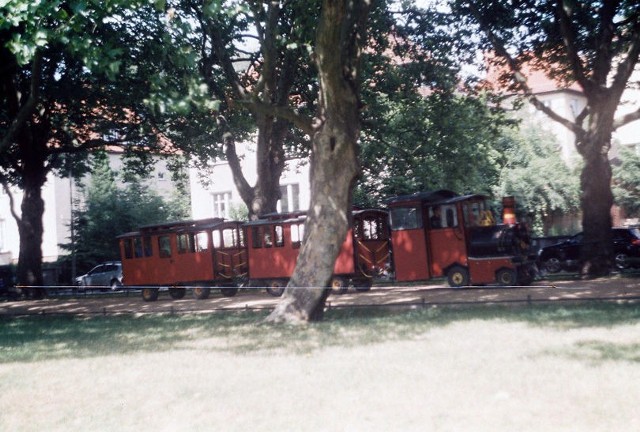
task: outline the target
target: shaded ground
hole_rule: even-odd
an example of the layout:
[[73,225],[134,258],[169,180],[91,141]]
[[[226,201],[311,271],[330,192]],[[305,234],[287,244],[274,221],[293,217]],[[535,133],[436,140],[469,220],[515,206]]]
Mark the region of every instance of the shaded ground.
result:
[[[591,280],[540,281],[529,287],[486,287],[458,289],[449,289],[444,285],[385,287],[374,287],[370,292],[360,292],[350,291],[346,294],[329,296],[328,307],[355,307],[378,306],[401,307],[440,304],[458,304],[478,302],[513,303],[561,301],[612,300],[640,300],[640,278],[615,276],[614,277]],[[241,290],[235,297],[223,297],[216,291],[212,291],[211,298],[204,300],[194,300],[189,294],[180,300],[172,300],[167,293],[161,293],[159,300],[154,302],[144,302],[138,292],[122,293],[118,295],[100,296],[66,297],[58,296],[43,300],[26,300],[0,303],[0,315],[51,314],[73,314],[84,315],[109,314],[205,312],[221,310],[254,309],[272,309],[279,299],[269,295],[263,290]]]

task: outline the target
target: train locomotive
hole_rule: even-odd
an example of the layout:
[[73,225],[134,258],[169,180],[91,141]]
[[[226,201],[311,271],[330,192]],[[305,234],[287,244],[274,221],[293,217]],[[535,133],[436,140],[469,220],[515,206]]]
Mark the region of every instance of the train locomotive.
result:
[[[496,224],[483,195],[459,195],[447,189],[395,197],[386,201],[387,209],[357,209],[352,211],[352,223],[338,254],[330,287],[334,293],[345,293],[351,286],[360,291],[367,291],[378,278],[400,282],[426,281],[435,278],[446,278],[451,287],[492,284],[505,285],[528,285],[534,277],[535,259],[527,254],[529,237],[526,229],[515,221],[513,200],[503,199],[503,224]],[[151,225],[119,237],[125,285],[142,289],[143,300],[156,301],[160,288],[166,288],[173,299],[183,298],[186,288],[191,288],[195,298],[206,299],[212,287],[218,287],[224,296],[234,296],[240,286],[263,287],[273,296],[280,296],[294,270],[304,233],[305,212],[266,215],[257,220],[246,222],[211,219]]]
[[390,215],[391,240],[396,282],[420,281],[438,277],[446,277],[449,285],[455,287],[490,284],[509,285],[530,285],[535,273],[535,259],[527,254],[530,242],[526,227],[515,222],[515,202],[509,198],[503,200],[503,224],[496,224],[492,214],[487,205],[485,196],[476,194],[460,196],[448,189],[394,197],[387,201]]

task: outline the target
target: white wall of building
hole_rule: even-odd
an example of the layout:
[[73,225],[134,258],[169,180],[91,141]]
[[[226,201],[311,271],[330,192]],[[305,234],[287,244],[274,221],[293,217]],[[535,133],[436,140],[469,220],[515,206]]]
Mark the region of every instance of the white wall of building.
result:
[[[247,209],[234,183],[230,167],[226,161],[218,161],[210,164],[207,171],[201,171],[194,167],[190,168],[190,180],[192,211],[193,219],[201,219],[215,217],[233,218],[240,208]],[[278,210],[282,212],[308,209],[310,196],[309,165],[305,160],[294,159],[288,161],[280,181],[281,191],[283,196],[278,205]],[[240,158],[243,172],[249,184],[254,185],[256,181],[256,156],[255,147],[250,142],[237,145],[237,152]]]
[[[53,173],[49,173],[47,180],[42,190],[42,196],[45,207],[43,218],[43,241],[42,245],[43,261],[48,262],[57,260],[59,256],[67,253],[58,246],[70,242],[70,225],[72,200],[82,200],[81,192],[71,179],[56,177]],[[20,242],[17,225],[11,214],[9,196],[0,188],[0,265],[16,263],[18,259]],[[144,182],[164,197],[168,197],[174,192],[174,186],[165,158],[158,158],[150,177]],[[117,172],[123,167],[119,153],[109,153],[109,161],[111,168]],[[18,188],[13,188],[12,193],[14,200],[16,212],[20,215],[20,206],[23,194]],[[83,182],[85,185],[89,183],[91,177],[87,177]]]

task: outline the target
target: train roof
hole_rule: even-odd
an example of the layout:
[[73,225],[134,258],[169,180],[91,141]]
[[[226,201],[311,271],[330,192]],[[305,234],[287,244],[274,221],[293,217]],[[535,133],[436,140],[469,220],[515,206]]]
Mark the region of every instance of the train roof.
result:
[[441,205],[452,204],[471,199],[486,199],[487,197],[481,194],[475,194],[461,195],[449,190],[441,189],[443,190],[421,192],[413,194],[394,197],[387,200],[386,203],[391,207],[398,206],[404,203],[419,202],[423,205]]
[[[246,222],[245,225],[252,226],[279,223],[296,223],[305,222],[307,215],[307,211],[296,211],[298,212],[284,213],[274,213],[266,214],[260,219]],[[358,216],[367,213],[375,212],[378,213],[387,213],[387,210],[375,208],[369,208],[367,209],[356,209],[352,210],[352,216]]]
[[397,197],[390,198],[385,201],[387,205],[391,205],[403,203],[408,202],[414,202],[418,201],[424,203],[437,202],[453,198],[458,196],[458,194],[452,191],[444,189],[439,190],[419,192],[414,194],[395,196]]
[[117,238],[121,238],[154,233],[179,232],[210,229],[226,224],[239,224],[244,222],[221,219],[223,218],[208,218],[208,219],[176,221],[157,224],[153,224],[141,226],[138,231],[130,232],[119,235]]

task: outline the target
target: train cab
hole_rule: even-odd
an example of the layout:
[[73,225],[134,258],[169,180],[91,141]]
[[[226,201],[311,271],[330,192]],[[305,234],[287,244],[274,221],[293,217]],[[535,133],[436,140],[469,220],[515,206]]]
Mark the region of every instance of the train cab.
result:
[[446,277],[450,286],[479,285],[497,283],[503,285],[514,285],[520,282],[525,282],[529,272],[525,265],[524,250],[525,233],[518,224],[497,225],[486,203],[486,197],[478,194],[461,196],[447,189],[396,197],[388,201],[390,213],[391,233],[395,275],[396,281],[417,281],[440,277]]
[[[267,292],[275,296],[280,296],[293,273],[304,237],[306,212],[293,213],[268,215],[256,221],[251,221],[246,224],[249,277],[253,285],[266,287]],[[369,209],[352,212],[353,225],[349,230],[345,240],[341,246],[335,265],[331,286],[335,293],[345,293],[352,284],[357,290],[366,290],[370,288],[374,278],[388,270],[389,266],[389,241],[388,214],[385,210]]]

